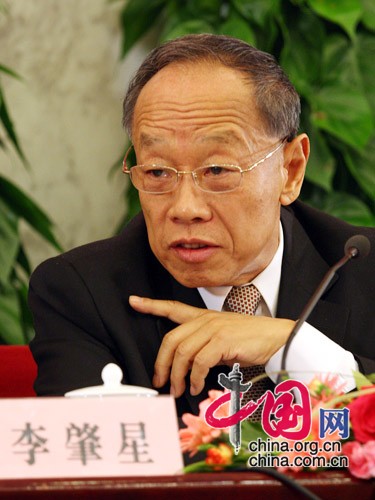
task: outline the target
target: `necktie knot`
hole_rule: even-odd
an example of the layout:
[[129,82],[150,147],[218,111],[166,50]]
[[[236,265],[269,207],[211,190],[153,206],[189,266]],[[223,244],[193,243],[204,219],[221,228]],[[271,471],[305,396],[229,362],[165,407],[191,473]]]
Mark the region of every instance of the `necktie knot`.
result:
[[261,295],[258,289],[252,284],[248,285],[242,286],[234,286],[229,293],[224,303],[224,309],[231,312],[236,312],[242,314],[250,315],[254,315],[257,308],[261,299]]

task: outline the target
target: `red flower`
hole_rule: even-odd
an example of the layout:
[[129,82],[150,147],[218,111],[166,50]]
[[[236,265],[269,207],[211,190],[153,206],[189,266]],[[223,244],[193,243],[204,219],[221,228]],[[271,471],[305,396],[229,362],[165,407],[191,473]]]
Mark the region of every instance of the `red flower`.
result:
[[[357,398],[348,405],[350,412],[350,419],[355,438],[358,442],[365,443],[371,440],[375,440],[375,393],[364,395]],[[365,390],[365,387],[361,388]]]
[[375,477],[375,441],[368,441],[363,445],[362,445],[356,441],[352,442],[348,442],[343,445],[342,450],[343,454],[347,455],[349,460],[349,471],[356,477],[363,479],[370,479],[371,477]]
[[223,467],[232,463],[233,451],[231,447],[224,443],[220,443],[217,447],[209,448],[206,453],[206,458],[205,460],[206,464],[213,466],[214,470],[221,470]]

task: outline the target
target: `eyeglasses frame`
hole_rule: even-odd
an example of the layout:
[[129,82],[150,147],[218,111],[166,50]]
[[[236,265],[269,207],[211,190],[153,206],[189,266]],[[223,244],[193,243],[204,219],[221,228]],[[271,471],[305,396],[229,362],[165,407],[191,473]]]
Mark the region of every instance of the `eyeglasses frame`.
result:
[[[241,174],[251,171],[271,157],[287,142],[287,138],[284,138],[278,145],[278,146],[269,152],[263,157],[251,165],[243,169],[240,166],[232,164],[215,164],[205,165],[194,170],[187,171],[177,170],[176,168],[153,164],[147,164],[134,165],[129,169],[126,164],[127,159],[130,152],[134,145],[130,146],[126,152],[123,162],[122,172],[129,175],[131,181],[131,169],[135,167],[156,167],[165,168],[174,171],[176,174],[176,182],[173,188],[167,191],[156,192],[140,189],[135,186],[137,190],[149,194],[164,194],[172,192],[177,187],[180,176],[188,174],[192,175],[195,185],[204,192],[215,193],[225,193],[235,191],[241,184],[243,175]],[[239,184],[232,189],[223,191],[217,191],[207,190],[201,187],[197,181],[197,176],[196,171],[203,168],[209,168],[212,167],[235,167],[239,170],[241,177]]]

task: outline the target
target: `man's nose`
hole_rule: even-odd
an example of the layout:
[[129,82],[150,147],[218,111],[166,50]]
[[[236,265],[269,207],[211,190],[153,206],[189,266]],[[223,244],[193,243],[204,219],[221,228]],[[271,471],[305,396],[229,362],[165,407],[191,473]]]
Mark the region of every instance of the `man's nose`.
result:
[[171,205],[168,213],[171,219],[177,222],[189,223],[193,222],[210,220],[212,213],[207,201],[207,197],[208,193],[203,191],[196,185],[192,175],[182,175],[179,180],[176,188],[171,193]]

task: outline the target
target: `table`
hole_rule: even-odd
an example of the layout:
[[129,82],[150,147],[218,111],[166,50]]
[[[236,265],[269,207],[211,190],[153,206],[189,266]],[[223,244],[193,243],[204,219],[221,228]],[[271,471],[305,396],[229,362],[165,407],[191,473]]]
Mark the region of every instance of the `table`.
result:
[[[241,500],[245,499],[290,500],[303,498],[300,494],[281,484],[276,480],[262,473],[245,471],[245,472],[198,473],[175,476],[114,478],[66,479],[0,480],[0,499],[51,499],[56,500],[65,498],[82,499],[98,499],[102,500],[115,498],[145,500],[151,499],[156,500],[172,499],[185,500],[211,500],[219,498]],[[317,473],[311,472],[292,474],[288,475],[323,499],[330,499],[351,500],[355,498],[362,500],[373,500],[375,496],[375,481],[367,481],[357,480],[345,472],[328,471]]]

